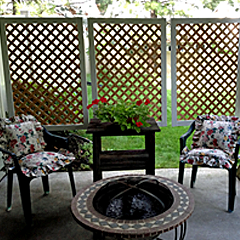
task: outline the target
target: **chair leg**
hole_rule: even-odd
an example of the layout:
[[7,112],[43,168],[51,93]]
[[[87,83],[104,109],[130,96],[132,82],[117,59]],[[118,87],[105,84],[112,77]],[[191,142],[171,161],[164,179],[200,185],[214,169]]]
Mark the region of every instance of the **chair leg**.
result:
[[30,226],[32,225],[32,218],[31,203],[30,188],[30,184],[31,178],[28,178],[24,176],[19,176],[21,174],[18,174],[18,177],[20,190],[21,197],[23,210],[25,219],[27,225]]
[[6,211],[9,211],[7,212],[11,211],[12,207],[12,197],[13,181],[13,170],[8,170],[8,174],[7,176],[8,178],[7,181],[8,179],[7,184],[7,207]]
[[72,167],[73,166],[69,165],[66,167],[68,168],[68,172],[70,180],[72,191],[73,198],[76,194],[76,190],[74,178],[73,173]]
[[182,184],[183,184],[184,172],[185,163],[179,162],[179,169],[178,182]]
[[44,176],[42,176],[42,181],[43,185],[44,195],[48,195],[49,193],[49,182],[48,175]]
[[192,173],[191,178],[190,187],[193,188],[196,180],[196,178],[198,167],[197,165],[193,165],[192,168]]
[[236,192],[236,170],[237,169],[233,168],[229,170],[229,194],[228,211],[229,213],[233,211],[234,211],[234,204]]

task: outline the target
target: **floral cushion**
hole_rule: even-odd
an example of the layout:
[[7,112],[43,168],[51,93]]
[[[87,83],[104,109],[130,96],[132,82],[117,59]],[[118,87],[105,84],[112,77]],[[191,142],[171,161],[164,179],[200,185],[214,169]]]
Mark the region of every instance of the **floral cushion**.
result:
[[234,151],[235,147],[235,143],[239,134],[239,123],[240,121],[238,117],[226,116],[206,115],[198,116],[195,122],[195,130],[193,137],[193,143],[191,148],[199,148],[203,147],[210,148],[216,148],[221,149],[225,151],[231,155]]
[[58,153],[52,152],[38,152],[31,154],[29,154],[21,158],[19,161],[20,166],[23,173],[28,177],[37,177],[44,176],[53,171],[56,171],[65,166],[71,163],[75,158],[73,154],[68,152],[69,151],[61,149]]
[[6,132],[8,140],[8,149],[12,152],[13,152],[18,156],[24,155],[30,153],[43,150],[43,147],[40,142],[39,137],[39,136],[36,130],[33,122],[29,121],[28,122],[18,123],[13,124],[9,125],[6,126]]
[[[18,156],[20,156],[39,151],[43,151],[46,144],[43,138],[43,129],[40,123],[31,115],[27,116],[22,115],[21,117],[17,116],[9,119],[0,119],[0,135],[1,139],[0,143],[0,147],[14,153]],[[5,164],[12,165],[12,158],[5,154],[4,155]]]
[[234,160],[233,155],[230,155],[223,151],[219,149],[196,148],[189,151],[187,147],[185,147],[180,157],[180,161],[193,165],[206,165],[210,167],[215,167],[222,168],[231,169],[234,162]]
[[186,146],[183,150],[180,157],[180,161],[185,163],[189,163],[195,165],[200,165],[205,164],[212,167],[221,167],[230,169],[234,161],[234,157],[235,145],[238,137],[240,133],[240,118],[233,116],[226,116],[206,115],[198,116],[195,122],[195,131],[193,137],[193,142],[191,146],[191,151]]
[[234,122],[214,121],[210,120],[206,120],[203,122],[202,129],[199,139],[199,145],[198,147],[210,148],[214,148],[221,149],[229,154],[233,153],[233,151],[235,147],[235,143],[237,135],[234,132]]
[[[22,115],[21,118],[17,116],[9,119],[0,119],[0,147],[8,150],[15,153],[19,158],[20,156],[19,164],[23,173],[28,177],[36,177],[48,175],[47,174],[52,171],[56,171],[65,166],[71,163],[75,158],[73,154],[68,151],[64,149],[60,149],[59,153],[53,152],[45,152],[44,148],[46,144],[43,138],[43,128],[40,123],[31,115],[27,116]],[[13,164],[11,157],[7,154],[3,154],[3,157],[6,168]]]

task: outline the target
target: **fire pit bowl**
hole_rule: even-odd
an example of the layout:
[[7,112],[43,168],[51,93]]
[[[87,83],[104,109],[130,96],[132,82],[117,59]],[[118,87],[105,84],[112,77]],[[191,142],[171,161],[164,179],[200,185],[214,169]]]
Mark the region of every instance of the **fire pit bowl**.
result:
[[94,239],[98,240],[105,239],[154,239],[162,233],[170,230],[175,229],[175,239],[177,239],[177,227],[181,225],[181,230],[179,239],[184,239],[186,231],[186,221],[192,213],[194,208],[194,202],[193,197],[187,189],[180,184],[169,179],[150,175],[124,175],[100,180],[94,183],[89,187],[80,191],[72,200],[71,209],[74,217],[77,222],[94,233]]
[[93,205],[96,210],[103,215],[111,218],[127,220],[139,220],[148,218],[153,217],[162,213],[169,209],[173,203],[173,196],[170,190],[163,184],[153,179],[138,177],[128,177],[120,178],[119,180],[110,182],[99,189],[96,194],[93,200]]

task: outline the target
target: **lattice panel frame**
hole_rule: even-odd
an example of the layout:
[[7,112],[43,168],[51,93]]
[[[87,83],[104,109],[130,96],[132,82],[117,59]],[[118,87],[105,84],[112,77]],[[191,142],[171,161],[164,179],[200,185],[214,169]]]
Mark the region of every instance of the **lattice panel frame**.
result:
[[84,128],[87,127],[88,117],[86,109],[87,101],[86,78],[84,56],[84,47],[82,33],[82,18],[67,20],[69,19],[29,19],[19,22],[16,20],[6,19],[4,26],[8,54],[9,66],[9,70],[15,111],[15,115],[24,114],[30,114],[35,116],[43,125],[51,125],[50,129],[71,128]]
[[93,19],[89,18],[88,22],[90,46],[90,55],[92,79],[93,91],[93,99],[104,96],[108,99],[110,103],[114,103],[119,99],[135,101],[139,99],[143,100],[148,98],[151,102],[150,115],[156,119],[161,126],[166,126],[166,44],[166,23],[165,19],[158,20],[148,19]]
[[224,115],[235,115],[236,97],[238,66],[239,36],[239,20],[199,19],[173,19],[172,22],[172,76],[172,97],[173,125],[183,125],[188,124],[187,120],[191,120],[195,119],[197,115],[209,114]]

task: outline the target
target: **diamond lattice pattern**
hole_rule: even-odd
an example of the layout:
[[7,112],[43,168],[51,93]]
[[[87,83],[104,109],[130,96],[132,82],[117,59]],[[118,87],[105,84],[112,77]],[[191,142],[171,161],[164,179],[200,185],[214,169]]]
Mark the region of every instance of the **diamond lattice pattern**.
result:
[[161,25],[157,24],[123,24],[94,23],[94,35],[95,55],[97,75],[98,95],[106,97],[111,102],[115,102],[119,99],[135,101],[139,98],[143,100],[148,98],[151,102],[150,116],[154,116],[156,120],[161,120],[161,36]]
[[178,120],[188,120],[196,118],[197,115],[208,114],[234,115],[235,109],[237,74],[238,49],[239,33],[239,23],[209,23],[205,24],[178,24],[176,37],[177,43],[177,116]]
[[6,24],[7,42],[8,46],[10,69],[12,84],[14,104],[16,114],[31,114],[37,117],[42,123],[47,125],[70,124],[78,124],[83,123],[82,98],[80,67],[80,57],[78,36],[78,32],[76,24],[58,23],[46,23],[16,24]]

